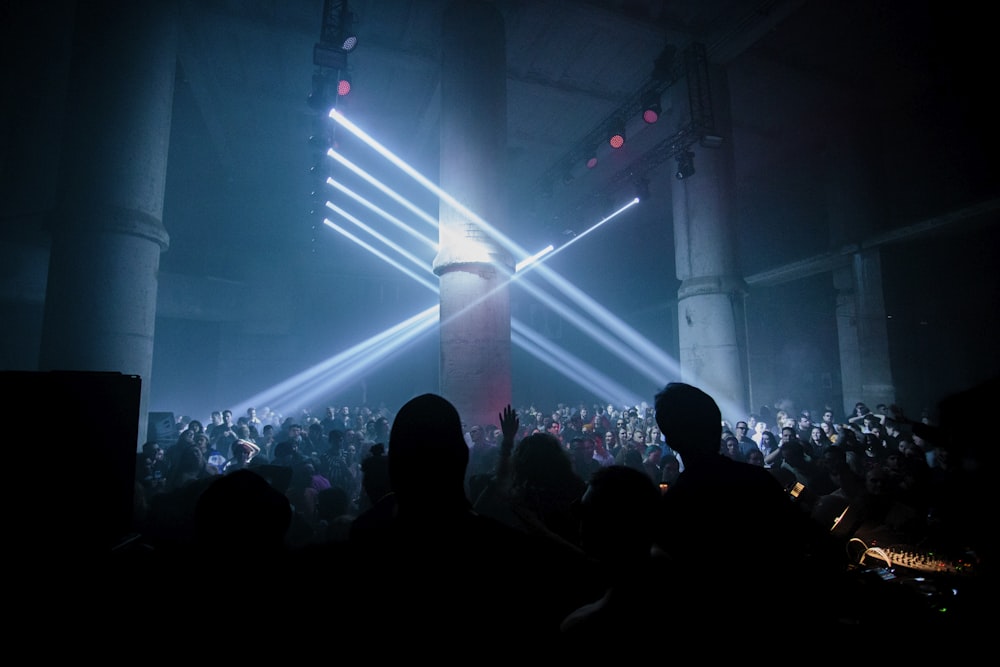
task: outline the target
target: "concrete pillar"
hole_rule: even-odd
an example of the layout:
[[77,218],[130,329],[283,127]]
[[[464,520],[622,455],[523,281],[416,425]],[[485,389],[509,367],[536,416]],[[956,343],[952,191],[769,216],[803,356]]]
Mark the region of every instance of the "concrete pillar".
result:
[[39,363],[40,370],[110,371],[139,376],[141,384],[138,445],[145,441],[160,254],[170,242],[162,218],[176,61],[177,31],[174,3],[164,0],[131,3],[103,1],[79,3],[74,45],[64,147],[55,211],[50,226],[52,238]]
[[[511,400],[510,300],[507,283],[514,264],[511,257],[462,208],[440,202],[439,251],[432,268],[440,278],[440,393],[454,404],[467,425],[497,423],[499,413]],[[491,2],[453,1],[445,10],[442,39],[440,186],[467,209],[496,229],[504,229],[506,210],[505,158],[506,154],[506,62],[503,17]]]
[[[700,387],[713,396],[719,404],[725,419],[742,419],[749,413],[744,375],[744,357],[740,341],[745,340],[743,306],[746,285],[740,273],[736,252],[736,236],[733,219],[732,162],[732,145],[728,109],[728,96],[724,72],[719,68],[711,68],[710,76],[716,135],[724,138],[720,147],[706,148],[697,143],[693,145],[695,173],[684,180],[674,179],[672,193],[677,278],[682,281],[678,294],[678,332],[681,380]],[[683,82],[670,88],[674,109],[688,109],[687,90]],[[677,128],[681,127],[689,117],[686,112],[676,115]]]
[[834,271],[834,283],[837,290],[837,322],[843,390],[844,414],[850,416],[857,401],[865,402],[872,410],[880,403],[890,405],[895,402],[895,389],[892,378],[881,272],[880,253],[878,249],[869,249],[854,254],[850,265]]
[[[838,331],[844,414],[850,417],[856,402],[863,401],[873,410],[878,403],[892,404],[896,397],[891,369],[879,249],[871,249],[853,253],[850,264],[834,271],[833,279],[837,292],[836,316]],[[874,190],[877,180],[872,172],[872,165],[878,161],[867,158],[864,147],[878,144],[864,135],[865,128],[839,127],[829,127],[829,138],[826,154],[827,163],[826,186],[832,245],[837,248],[867,238],[875,231],[875,222],[878,212]]]

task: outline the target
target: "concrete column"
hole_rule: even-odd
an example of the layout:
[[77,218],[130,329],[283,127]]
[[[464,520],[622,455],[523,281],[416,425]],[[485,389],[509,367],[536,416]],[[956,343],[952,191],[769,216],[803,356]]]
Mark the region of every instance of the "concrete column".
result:
[[[834,284],[837,290],[836,316],[838,331],[844,414],[851,415],[856,401],[863,401],[873,409],[880,403],[891,404],[896,399],[891,369],[879,249],[871,249],[853,253],[850,264],[834,271]],[[831,243],[835,247],[857,242],[870,236],[874,231],[878,209],[874,190],[877,181],[871,172],[876,161],[868,158],[864,151],[865,146],[878,144],[864,135],[864,128],[834,127],[829,128],[829,139],[826,154],[828,172],[825,181],[827,185],[828,213],[831,229]]]
[[40,370],[112,371],[141,377],[141,391],[137,446],[145,441],[160,254],[170,243],[162,218],[176,61],[177,31],[174,3],[164,0],[129,3],[101,1],[78,5],[63,157],[55,211],[50,227],[52,238],[39,363]]
[[504,27],[501,13],[489,2],[457,1],[446,7],[442,29],[441,140],[440,186],[463,206],[457,207],[442,201],[440,207],[439,251],[432,268],[440,278],[440,393],[456,406],[466,425],[497,423],[497,415],[511,399],[510,299],[507,285],[514,261],[463,207],[492,226],[503,230],[506,216],[505,158],[506,154],[506,64]]
[[[748,413],[747,392],[744,380],[744,357],[740,342],[746,338],[740,335],[743,324],[743,297],[747,290],[737,262],[731,183],[732,149],[725,76],[721,69],[712,67],[710,81],[715,119],[715,134],[723,138],[721,146],[709,149],[693,144],[695,174],[682,180],[674,179],[672,193],[677,278],[682,281],[678,294],[679,359],[682,381],[699,386],[716,399],[725,419],[741,419]],[[670,88],[675,109],[688,109],[687,92],[683,82]],[[680,113],[676,120],[678,129],[688,120],[688,114]]]
[[855,402],[863,400],[872,410],[879,403],[892,404],[895,400],[895,388],[892,380],[879,249],[869,249],[854,254],[850,266],[834,271],[834,283],[837,290],[837,321],[845,415],[852,415]]

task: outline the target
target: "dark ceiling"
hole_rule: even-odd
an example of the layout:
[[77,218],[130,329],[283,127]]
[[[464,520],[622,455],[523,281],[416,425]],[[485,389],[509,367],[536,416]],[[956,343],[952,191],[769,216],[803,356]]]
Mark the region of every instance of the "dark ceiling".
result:
[[[952,171],[981,158],[982,142],[969,143],[967,124],[986,115],[976,105],[986,100],[976,76],[983,64],[974,18],[933,3],[850,1],[693,2],[498,2],[506,24],[508,67],[508,136],[512,237],[529,247],[536,232],[581,231],[631,195],[621,176],[641,164],[652,198],[622,221],[636,238],[655,238],[664,245],[626,245],[623,255],[659,247],[670,261],[670,188],[673,160],[642,163],[644,153],[671,134],[665,123],[644,128],[631,119],[629,144],[589,173],[573,158],[585,140],[617,113],[650,79],[654,62],[665,47],[703,43],[710,61],[727,67],[733,119],[732,134],[740,234],[748,240],[773,232],[773,223],[815,227],[816,246],[792,245],[788,251],[817,251],[830,242],[821,223],[764,212],[778,198],[787,206],[822,189],[821,163],[834,133],[845,132],[871,164],[886,214],[878,225],[908,225],[967,203],[987,184],[969,181],[913,187],[938,169]],[[276,255],[312,264],[326,262],[330,245],[338,264],[346,267],[359,252],[324,228],[313,230],[310,168],[320,160],[306,142],[321,122],[306,104],[313,72],[312,49],[322,29],[322,2],[181,2],[182,34],[165,222],[173,240],[163,259],[164,271],[209,270],[224,278],[247,280],[246,267]],[[339,105],[346,116],[433,180],[438,165],[439,45],[444,1],[350,2],[361,44],[348,58],[354,89]],[[761,270],[779,258],[747,257],[747,271]],[[573,182],[563,183],[566,167],[573,167]],[[219,262],[220,254],[230,252],[233,262]],[[992,180],[972,170],[971,180]]]

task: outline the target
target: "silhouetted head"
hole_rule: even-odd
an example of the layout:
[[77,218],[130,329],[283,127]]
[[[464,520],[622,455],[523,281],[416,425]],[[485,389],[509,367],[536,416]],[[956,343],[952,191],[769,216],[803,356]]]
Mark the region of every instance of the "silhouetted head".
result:
[[546,489],[562,487],[570,479],[577,477],[574,472],[570,456],[558,438],[549,433],[537,433],[524,437],[513,450],[511,462],[513,485],[524,488],[530,487]]
[[178,471],[184,473],[195,473],[203,468],[204,464],[204,456],[201,450],[194,446],[187,446],[181,453],[177,465]]
[[692,458],[717,453],[721,435],[721,411],[713,398],[700,389],[685,383],[675,382],[666,385],[655,397],[655,413],[657,425],[670,448],[680,453],[682,457]]
[[350,498],[346,490],[340,487],[334,486],[317,492],[317,513],[320,519],[331,520],[349,513],[350,507]]
[[292,519],[292,508],[287,497],[272,487],[265,478],[254,472],[244,469],[214,478],[198,499],[195,512],[196,541],[202,546],[211,550],[237,554],[246,553],[254,555],[281,550]]
[[291,440],[286,440],[281,442],[280,442],[275,446],[274,453],[274,459],[284,459],[292,456],[298,449],[297,443]]
[[330,453],[337,453],[341,452],[343,445],[344,435],[343,431],[336,430],[332,430],[328,433],[327,437],[329,445],[329,449]]
[[413,398],[403,405],[394,419],[389,439],[388,470],[391,487],[401,507],[410,502],[456,502],[460,499],[465,503],[464,479],[469,456],[459,413],[451,403],[439,395],[428,393]]
[[362,472],[362,487],[370,503],[374,506],[382,498],[391,491],[388,475],[387,459],[384,452],[384,445],[376,444],[371,447],[368,456],[360,464]]
[[584,548],[591,555],[607,564],[630,568],[648,557],[653,541],[661,494],[659,490],[647,474],[625,466],[614,465],[597,470],[591,478],[586,491],[576,506],[581,518],[581,532]]

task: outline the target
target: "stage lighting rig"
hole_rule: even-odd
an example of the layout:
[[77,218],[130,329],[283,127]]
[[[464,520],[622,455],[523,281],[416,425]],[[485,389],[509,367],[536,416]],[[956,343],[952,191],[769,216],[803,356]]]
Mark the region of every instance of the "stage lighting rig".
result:
[[683,180],[693,175],[695,171],[693,160],[696,155],[691,151],[687,150],[683,150],[676,156],[677,164],[677,168],[675,176],[678,180]]

